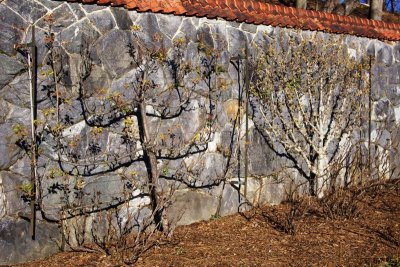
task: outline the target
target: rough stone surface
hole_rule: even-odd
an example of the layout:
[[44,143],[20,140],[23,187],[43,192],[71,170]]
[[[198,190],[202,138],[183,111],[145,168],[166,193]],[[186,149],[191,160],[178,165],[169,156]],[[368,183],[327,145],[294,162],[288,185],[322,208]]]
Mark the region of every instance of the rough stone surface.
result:
[[238,212],[239,210],[240,201],[240,197],[237,189],[233,187],[228,183],[227,183],[224,188],[222,194],[220,211],[220,215],[223,216],[230,215]]
[[86,16],[85,15],[84,11],[81,5],[82,4],[76,3],[69,3],[69,6],[77,20],[79,20]]
[[7,6],[0,3],[0,24],[1,28],[0,35],[0,54],[5,53],[10,55],[14,55],[17,53],[14,49],[14,44],[21,42],[24,36],[24,30],[29,24],[21,18],[18,14],[13,11]]
[[[65,3],[57,8],[52,12],[52,15],[57,19],[53,25],[52,26],[52,31],[54,32],[58,32],[65,28],[70,26],[72,24],[77,21],[77,19],[68,4]],[[49,25],[46,23],[44,19],[43,19],[38,22],[39,26],[43,28],[48,28]]]
[[64,43],[64,48],[68,53],[77,54],[81,52],[82,48],[82,44],[86,44],[85,45],[94,43],[100,35],[91,25],[89,19],[84,19],[67,28],[63,29],[60,34],[60,41]]
[[[191,49],[196,50],[194,53],[198,52],[197,51],[197,46],[198,45],[194,43],[197,42],[197,38],[196,29],[194,25],[192,23],[190,19],[187,19],[183,20],[180,30],[180,34],[177,36],[182,37],[186,38],[185,39],[188,43],[188,49],[186,52],[188,57],[192,52],[189,52]],[[191,55],[193,56],[188,58],[194,58],[194,55]]]
[[104,11],[92,13],[88,17],[90,21],[101,33],[102,34],[104,34],[113,29],[116,25],[114,18],[108,10],[104,10]]
[[9,108],[10,108],[8,103],[2,99],[0,99],[0,123],[4,123],[6,120],[7,116],[9,112]]
[[21,2],[17,0],[5,0],[5,4],[17,13],[22,17],[29,23],[31,23],[36,22],[36,21],[47,13],[47,9],[44,6],[33,0],[24,0],[24,4],[21,4]]
[[132,60],[128,53],[128,44],[131,43],[131,39],[129,33],[122,31],[114,30],[100,38],[96,47],[97,54],[100,60],[103,64],[107,73],[115,77],[124,73],[129,69],[132,64]]
[[159,28],[164,29],[164,32],[171,40],[177,32],[179,28],[182,23],[182,18],[176,16],[170,15],[161,15],[157,16]]
[[249,155],[249,168],[252,175],[263,176],[267,175],[274,171],[274,163],[276,162],[276,158],[273,156],[273,152],[265,144],[265,142],[260,134],[256,130],[251,137],[251,144],[249,149],[251,152]]
[[101,10],[108,8],[105,6],[89,5],[82,5],[83,9],[88,13],[90,13]]
[[29,76],[27,72],[25,72],[20,75],[16,76],[10,76],[15,78],[14,79],[8,83],[7,88],[1,92],[2,98],[8,102],[14,105],[14,108],[18,108],[17,109],[21,107],[25,108],[29,108],[29,100],[30,102],[29,93]]
[[[48,53],[48,50],[46,46],[45,39],[47,35],[48,32],[37,27],[35,29],[35,40],[37,48],[37,60],[38,66],[42,66],[47,63],[44,62],[46,54]],[[26,38],[25,42],[29,43],[31,40],[32,32],[30,27],[26,34]]]
[[256,33],[257,31],[257,26],[255,25],[244,23],[242,23],[240,28],[244,31],[252,33]]
[[23,184],[28,182],[28,179],[10,172],[1,171],[0,174],[2,182],[3,193],[5,197],[4,208],[6,215],[11,216],[15,216],[19,212],[24,212],[28,210],[28,206],[21,197],[23,192],[18,188]]
[[41,0],[40,3],[50,9],[53,9],[63,4],[64,3],[60,1],[48,0]]
[[400,83],[400,64],[394,64],[389,68],[388,75],[390,78],[388,82],[393,85],[399,85]]
[[400,44],[396,44],[398,45],[394,46],[394,56],[396,61],[399,62],[400,62]]
[[2,54],[0,54],[0,88],[1,88],[8,84],[9,80],[10,81],[25,68],[23,64],[19,61],[6,55]]
[[1,177],[0,179],[0,219],[2,219],[6,214],[6,197],[3,183],[3,179]]
[[373,110],[373,120],[382,121],[387,117],[389,113],[389,109],[390,103],[388,99],[384,98],[378,101],[379,102],[374,103]]
[[387,95],[390,100],[391,104],[394,106],[398,106],[400,103],[400,83],[396,84],[394,84],[390,86],[388,86]]
[[121,7],[115,7],[117,8],[112,8],[111,11],[116,21],[117,25],[120,30],[130,30],[133,24],[129,16],[129,14],[127,10],[125,8]]
[[[14,44],[29,42],[31,37],[30,21],[37,24],[36,36],[39,68],[38,75],[39,127],[42,132],[38,168],[44,192],[43,207],[51,218],[59,218],[61,208],[68,201],[71,205],[116,202],[133,187],[136,193],[147,193],[147,171],[144,162],[134,160],[144,155],[139,141],[128,142],[127,136],[138,138],[139,133],[135,130],[139,122],[134,115],[114,120],[109,111],[122,100],[131,100],[135,95],[134,86],[145,55],[138,53],[133,57],[128,54],[142,45],[159,62],[169,59],[168,66],[155,70],[150,75],[156,86],[157,96],[147,100],[146,112],[156,115],[164,111],[156,105],[161,102],[170,106],[170,110],[178,110],[179,96],[174,90],[163,90],[175,86],[189,86],[193,98],[179,117],[160,121],[150,116],[151,134],[166,146],[176,148],[183,143],[203,139],[209,126],[213,131],[206,152],[195,146],[196,153],[175,160],[160,158],[157,165],[163,178],[158,182],[163,190],[176,189],[168,214],[178,225],[209,219],[215,215],[228,215],[243,209],[243,188],[231,183],[244,175],[244,113],[238,102],[239,88],[243,89],[242,81],[238,81],[238,73],[230,58],[243,54],[246,44],[252,56],[254,52],[251,44],[256,44],[265,50],[272,44],[279,50],[289,45],[288,36],[294,36],[297,42],[312,39],[317,42],[326,42],[332,38],[344,44],[352,57],[359,58],[363,55],[373,55],[372,82],[373,118],[372,133],[383,146],[388,139],[397,144],[399,137],[397,126],[400,121],[400,43],[392,44],[354,36],[340,36],[309,31],[298,31],[269,26],[259,26],[202,18],[144,13],[139,13],[120,8],[45,0],[28,0],[21,6],[19,0],[0,1],[0,153],[5,156],[0,158],[0,264],[11,264],[45,256],[56,251],[57,247],[47,236],[57,237],[58,228],[40,222],[38,228],[38,241],[32,242],[27,235],[28,222],[17,219],[17,212],[27,212],[28,206],[23,200],[20,186],[30,179],[30,159],[15,143],[20,137],[13,129],[13,125],[20,124],[29,129],[30,122],[29,97],[29,78],[24,57],[14,49]],[[280,181],[284,178],[277,174],[286,162],[274,155],[256,129],[250,117],[248,201],[256,205],[279,203],[286,198],[295,183],[304,183],[303,179],[295,175],[292,183]],[[60,93],[59,113],[61,122],[67,126],[52,132],[57,126],[55,116],[49,115],[56,110],[55,89],[52,71],[48,63],[51,48],[45,41],[50,31],[54,34],[57,57],[55,62]],[[205,57],[213,48],[217,53],[219,77],[208,81],[197,76],[207,69]],[[175,84],[174,73],[178,61],[196,68],[196,72],[185,75],[183,84]],[[149,204],[148,197],[140,197],[130,201],[132,209]],[[91,123],[110,120],[111,129],[91,126]],[[44,18],[52,13],[56,20],[50,27]],[[209,93],[219,96],[215,104],[208,101]],[[72,164],[85,158],[88,163],[83,167]],[[174,44],[184,47],[182,54],[177,58],[177,49]],[[136,107],[122,107],[123,112],[134,112]],[[57,143],[54,137],[59,133],[63,138],[63,143]],[[57,172],[59,157],[65,173]],[[85,63],[90,73],[86,76],[81,74]],[[135,35],[142,39],[142,44],[135,43]],[[210,118],[216,118],[215,124],[206,124]],[[284,37],[282,42],[277,42],[279,34]],[[391,159],[400,158],[392,152]],[[86,101],[80,101],[78,96],[84,96]],[[63,190],[70,191],[69,196],[64,195]],[[164,53],[153,53],[159,49]]]
[[382,63],[386,65],[386,66],[390,66],[393,62],[393,55],[392,48],[388,46],[384,46],[378,50],[377,53],[376,58],[377,56],[377,61],[378,63]]
[[174,218],[181,217],[178,224],[185,225],[198,221],[209,219],[214,215],[217,209],[218,203],[218,199],[206,193],[194,191],[189,191],[184,190],[176,192],[174,196],[173,204],[169,211],[169,215]]
[[9,124],[11,123],[8,123],[0,125],[0,151],[1,155],[8,155],[6,156],[1,156],[0,159],[0,169],[6,169],[10,167],[16,161],[19,156],[21,152],[16,143],[19,137],[14,133],[12,129],[12,125]]
[[29,236],[29,222],[20,219],[16,220],[11,218],[3,218],[0,222],[0,252],[1,250],[0,264],[18,263],[22,263],[26,261],[42,258],[59,251],[59,247],[55,241],[57,238],[59,241],[59,233],[57,225],[53,225],[44,223],[38,223],[36,231],[37,235],[37,239],[33,241]]

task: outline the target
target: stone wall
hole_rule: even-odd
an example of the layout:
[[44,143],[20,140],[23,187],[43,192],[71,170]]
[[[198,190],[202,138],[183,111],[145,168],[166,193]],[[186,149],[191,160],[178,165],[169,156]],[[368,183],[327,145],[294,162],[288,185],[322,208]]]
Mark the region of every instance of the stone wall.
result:
[[[27,0],[22,4],[17,0],[0,1],[0,155],[0,264],[21,262],[44,256],[57,251],[59,237],[57,225],[50,224],[40,215],[36,242],[29,239],[27,231],[29,223],[21,218],[23,214],[29,214],[28,204],[24,200],[22,186],[30,180],[30,160],[22,148],[21,135],[29,135],[30,116],[29,101],[29,80],[26,58],[14,49],[14,44],[30,42],[31,25],[35,23],[38,52],[38,80],[39,118],[44,121],[48,110],[54,106],[54,85],[49,61],[52,51],[57,51],[56,70],[62,70],[63,75],[58,82],[59,89],[68,95],[68,100],[59,105],[62,122],[69,125],[60,134],[67,138],[79,136],[84,140],[78,145],[79,155],[88,155],[93,129],[85,120],[79,98],[79,84],[84,60],[82,51],[86,49],[93,65],[84,85],[86,91],[93,93],[105,88],[111,92],[120,92],[135,72],[137,67],[129,56],[128,45],[135,41],[134,34],[139,32],[145,46],[152,47],[156,41],[171,55],[177,42],[185,40],[184,60],[200,64],[199,43],[219,51],[219,63],[224,70],[219,77],[224,83],[224,89],[220,85],[215,104],[216,121],[213,125],[213,133],[206,152],[194,155],[189,159],[193,164],[197,174],[190,183],[179,183],[174,194],[175,201],[169,212],[172,217],[179,215],[181,224],[188,224],[196,221],[209,219],[215,215],[228,215],[238,211],[241,199],[235,184],[239,172],[243,176],[243,156],[237,156],[237,148],[244,145],[244,114],[239,112],[241,121],[237,123],[239,89],[237,72],[229,58],[241,54],[247,43],[274,43],[274,36],[289,35],[304,39],[320,38],[327,39],[330,34],[247,24],[199,18],[136,12],[123,9],[46,0]],[[344,44],[356,55],[373,55],[375,59],[372,73],[373,127],[374,131],[386,121],[387,133],[385,137],[395,144],[399,143],[395,125],[400,122],[400,44],[352,36],[342,36]],[[278,182],[270,176],[282,163],[269,149],[250,121],[249,174],[249,201],[254,204],[277,203],[284,199],[290,185]],[[59,219],[62,193],[66,186],[72,193],[77,186],[77,176],[66,176],[51,170],[58,166],[56,146],[48,135],[40,144],[39,170],[44,190],[43,208],[50,218]],[[135,172],[138,177],[146,175],[143,163],[125,162],[123,166],[111,171],[82,176],[82,189],[88,196],[83,198],[84,203],[91,204],[91,192],[101,192],[101,202],[111,202],[123,193],[126,183],[122,174]],[[197,108],[187,112],[179,120],[181,125],[179,134],[188,138],[196,138],[196,133],[190,130],[196,125],[202,125],[204,117],[211,112],[199,104]],[[100,151],[122,153],[115,142],[116,138],[111,131],[105,131],[95,138]],[[159,161],[160,169],[166,172],[178,172],[184,158],[173,161]],[[171,82],[171,74],[159,74],[161,86]],[[206,98],[200,94],[192,103],[203,103]],[[50,32],[54,34],[54,48],[49,47]],[[171,181],[161,179],[165,189],[171,185]],[[144,204],[148,201],[144,197],[133,201]],[[174,121],[160,127],[176,127]],[[46,132],[46,125],[42,125],[40,129]],[[51,13],[55,21],[48,18]],[[228,176],[223,169],[229,169]],[[69,164],[66,169],[73,170]],[[393,149],[392,156],[397,154]]]

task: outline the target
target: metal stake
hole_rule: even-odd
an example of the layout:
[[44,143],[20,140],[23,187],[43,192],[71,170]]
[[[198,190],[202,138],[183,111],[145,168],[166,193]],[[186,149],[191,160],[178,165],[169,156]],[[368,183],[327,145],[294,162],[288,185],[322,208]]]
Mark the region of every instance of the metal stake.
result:
[[36,193],[37,171],[37,149],[36,134],[37,112],[37,81],[36,83],[37,75],[36,48],[35,39],[35,27],[36,26],[32,25],[32,39],[29,45],[31,48],[31,52],[28,56],[29,72],[29,76],[31,81],[30,88],[30,94],[31,116],[31,136],[32,140],[31,149],[31,175],[32,193],[30,205],[31,210],[31,214],[29,232],[32,240],[35,240],[36,216]]
[[372,121],[371,123],[372,117],[372,71],[371,73],[372,67],[372,56],[370,56],[369,61],[369,87],[368,106],[368,178],[371,179],[371,169],[372,171],[371,164],[371,139]]
[[244,194],[245,199],[247,196],[247,190],[248,170],[248,159],[249,139],[249,123],[248,119],[249,111],[249,93],[250,79],[249,70],[248,51],[248,47],[246,44],[245,51],[245,58],[246,62],[245,69],[245,84],[246,96],[245,100],[246,102],[245,113],[246,117],[245,124],[245,161],[244,163],[245,165]]

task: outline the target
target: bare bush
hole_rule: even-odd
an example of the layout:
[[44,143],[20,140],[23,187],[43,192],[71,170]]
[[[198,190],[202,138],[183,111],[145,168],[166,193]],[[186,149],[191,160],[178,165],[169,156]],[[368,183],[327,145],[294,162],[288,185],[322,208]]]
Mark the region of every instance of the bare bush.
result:
[[63,239],[68,248],[74,251],[83,251],[103,254],[112,262],[116,264],[132,264],[137,261],[140,255],[153,247],[158,245],[163,242],[167,242],[172,234],[175,225],[175,221],[161,220],[162,226],[155,224],[155,219],[156,213],[168,208],[171,202],[172,192],[167,199],[165,196],[155,212],[151,208],[149,198],[143,205],[131,204],[132,200],[128,199],[121,200],[112,204],[100,206],[95,204],[87,207],[83,207],[64,209],[61,216],[61,223]]
[[359,129],[362,116],[362,105],[366,105],[366,97],[368,90],[368,62],[364,59],[357,59],[349,54],[347,47],[341,44],[341,39],[320,40],[312,39],[299,41],[294,37],[278,36],[276,44],[272,43],[265,47],[261,44],[256,47],[257,54],[255,59],[251,101],[254,112],[254,122],[257,129],[273,152],[287,162],[287,167],[293,169],[308,182],[309,194],[313,196],[321,195],[326,189],[332,167],[341,158],[349,152],[360,137],[355,132]]
[[319,203],[322,210],[322,214],[326,217],[330,219],[350,219],[358,217],[360,213],[358,206],[360,200],[361,200],[362,194],[359,190],[340,189],[332,191],[328,192],[324,197],[320,199]]
[[286,203],[285,209],[278,210],[274,207],[270,207],[265,211],[262,212],[262,216],[266,222],[270,225],[275,229],[279,231],[293,236],[296,232],[297,226],[297,220],[305,213],[304,206],[302,201],[294,201]]

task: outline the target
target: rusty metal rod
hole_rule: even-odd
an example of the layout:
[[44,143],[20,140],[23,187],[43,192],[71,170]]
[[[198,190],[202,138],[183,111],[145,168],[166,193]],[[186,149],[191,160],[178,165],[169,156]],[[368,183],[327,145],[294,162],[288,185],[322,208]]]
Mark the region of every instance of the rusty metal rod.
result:
[[244,161],[245,166],[244,193],[244,197],[247,198],[247,193],[248,173],[248,160],[249,140],[249,117],[248,119],[249,113],[249,88],[250,84],[249,63],[248,47],[246,44],[245,51],[245,57],[246,62],[245,69],[245,87],[246,95],[245,102],[246,100],[245,107],[245,113],[246,117],[245,122],[245,163]]
[[28,54],[29,74],[31,82],[30,85],[30,94],[31,116],[31,136],[32,140],[31,147],[31,183],[32,187],[30,207],[31,211],[30,224],[29,229],[29,233],[32,239],[35,240],[36,220],[36,198],[37,168],[37,149],[36,134],[37,112],[37,73],[36,51],[35,34],[35,27],[36,26],[32,25],[32,39],[30,45],[31,50],[30,54]]

